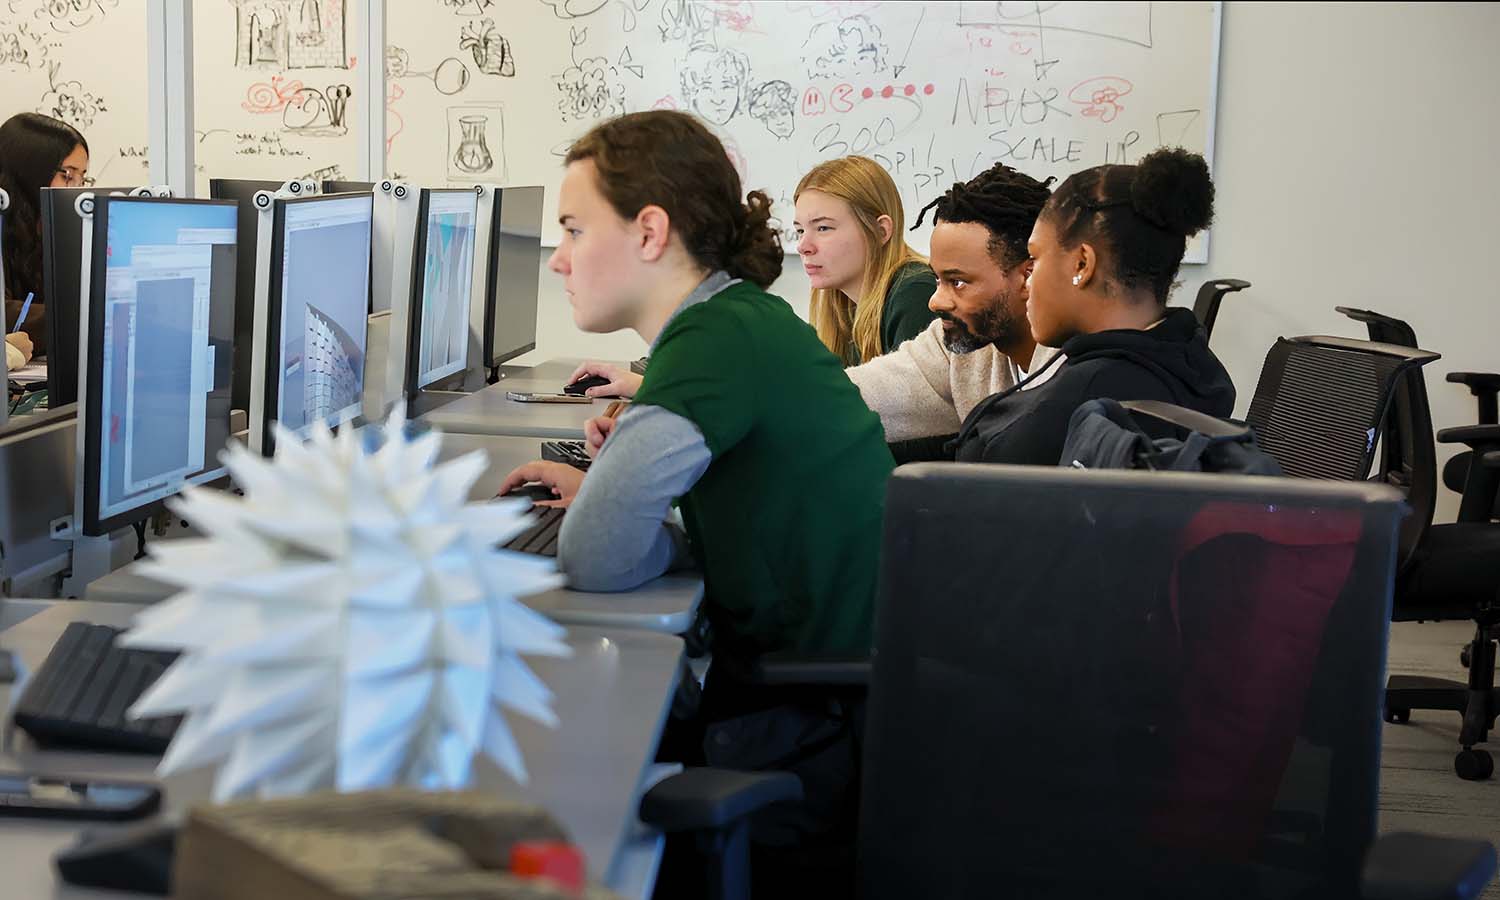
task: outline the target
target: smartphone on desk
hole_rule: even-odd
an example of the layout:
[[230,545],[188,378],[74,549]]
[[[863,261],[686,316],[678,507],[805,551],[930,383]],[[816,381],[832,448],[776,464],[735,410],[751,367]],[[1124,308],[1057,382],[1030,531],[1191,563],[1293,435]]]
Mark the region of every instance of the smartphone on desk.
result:
[[557,393],[546,393],[507,391],[506,395],[508,399],[519,402],[528,403],[574,403],[591,404],[594,399],[586,396]]
[[106,821],[116,821],[140,818],[155,812],[160,807],[161,795],[159,788],[149,783],[56,778],[11,772],[0,773],[0,817],[30,817]]

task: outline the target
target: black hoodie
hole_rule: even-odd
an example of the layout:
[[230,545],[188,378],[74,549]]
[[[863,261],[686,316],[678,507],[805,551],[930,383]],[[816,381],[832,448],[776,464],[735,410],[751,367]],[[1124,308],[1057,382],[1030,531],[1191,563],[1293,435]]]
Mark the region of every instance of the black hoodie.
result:
[[[1029,382],[1046,372],[1045,368],[1013,388],[990,397],[970,412],[956,440],[956,459],[962,461],[1058,466],[1072,412],[1087,399],[1161,400],[1221,418],[1232,414],[1236,392],[1227,372],[1208,346],[1206,335],[1189,309],[1171,308],[1161,322],[1149,330],[1113,330],[1073,337],[1060,348],[1065,359],[1049,379],[1027,390]],[[1166,436],[1169,426],[1161,425],[1153,436]],[[1152,423],[1141,422],[1143,428],[1152,434]]]

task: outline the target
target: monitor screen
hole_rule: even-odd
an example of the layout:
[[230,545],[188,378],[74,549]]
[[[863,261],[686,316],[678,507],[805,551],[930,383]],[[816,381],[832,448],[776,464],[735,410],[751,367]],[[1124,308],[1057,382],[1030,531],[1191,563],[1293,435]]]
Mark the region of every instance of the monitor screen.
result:
[[86,400],[85,534],[102,534],[141,517],[185,485],[220,478],[224,469],[218,458],[230,436],[230,359],[234,325],[237,212],[233,202],[105,197],[96,205],[90,283],[87,357],[90,363]]
[[236,293],[240,300],[236,308],[235,339],[235,358],[233,363],[232,401],[235,409],[249,410],[252,373],[254,366],[252,359],[256,260],[257,256],[257,211],[253,203],[254,195],[262,190],[274,193],[282,187],[283,181],[214,178],[209,181],[210,195],[213,199],[238,201],[238,248]]
[[304,438],[318,422],[331,426],[360,413],[364,383],[371,242],[372,199],[371,195],[334,195],[281,201],[276,206],[268,335],[272,335],[272,358],[267,360],[266,415]]
[[489,262],[486,279],[483,351],[485,365],[495,367],[535,348],[543,207],[543,187],[504,187],[497,194],[491,228]]
[[414,279],[420,285],[414,295],[409,324],[409,371],[414,373],[412,388],[425,388],[442,379],[464,372],[468,363],[468,340],[478,196],[473,190],[421,190]]

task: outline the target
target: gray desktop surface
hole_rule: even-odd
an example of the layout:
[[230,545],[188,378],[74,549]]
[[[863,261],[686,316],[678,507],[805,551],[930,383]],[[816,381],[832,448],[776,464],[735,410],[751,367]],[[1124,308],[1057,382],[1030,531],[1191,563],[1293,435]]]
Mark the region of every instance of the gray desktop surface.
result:
[[[638,865],[628,858],[641,852],[640,828],[636,813],[644,776],[651,764],[681,667],[682,643],[678,639],[645,632],[618,632],[574,626],[568,635],[572,658],[529,658],[530,666],[555,694],[554,707],[561,724],[553,730],[516,716],[508,717],[529,769],[530,784],[520,787],[482,758],[476,767],[476,787],[503,795],[527,798],[547,808],[566,828],[586,855],[590,877],[629,893],[639,893]],[[70,844],[82,829],[94,824],[0,818],[0,868],[5,871],[4,897],[75,899],[138,896],[73,888],[56,879],[51,861],[54,853]],[[95,778],[151,778],[157,760],[150,756],[47,751],[37,749],[24,734],[12,731],[6,714],[7,739],[0,766],[36,773]],[[62,601],[0,634],[0,647],[16,651],[27,671],[35,671],[71,620],[125,626],[136,609],[125,605]],[[169,778],[165,784],[167,809],[174,810],[208,799],[212,770],[202,769]]]
[[602,415],[610,401],[600,399],[588,404],[558,403],[525,403],[508,399],[507,392],[559,393],[577,365],[579,360],[556,360],[539,365],[522,374],[515,375],[445,405],[421,417],[423,421],[448,433],[529,437],[560,440],[584,438],[584,424],[590,419]]
[[[562,624],[612,628],[642,629],[680,635],[689,629],[703,596],[703,582],[697,571],[671,574],[650,582],[633,591],[618,593],[597,593],[560,589],[521,599],[529,606],[543,612]],[[445,433],[438,461],[447,461],[476,450],[486,452],[490,464],[471,490],[470,499],[477,501],[493,498],[507,474],[518,465],[540,458],[540,438]],[[89,584],[86,594],[89,601],[144,604],[159,602],[172,592],[171,586],[136,573],[133,563]]]

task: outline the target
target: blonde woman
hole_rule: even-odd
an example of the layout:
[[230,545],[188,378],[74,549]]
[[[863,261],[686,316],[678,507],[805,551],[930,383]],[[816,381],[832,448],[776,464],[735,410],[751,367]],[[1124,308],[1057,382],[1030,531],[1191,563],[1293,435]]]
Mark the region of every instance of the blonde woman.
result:
[[925,259],[904,241],[905,221],[900,197],[892,178],[878,163],[866,157],[850,156],[821,163],[802,178],[794,195],[798,251],[812,285],[810,319],[823,343],[849,366],[858,365],[896,349],[903,342],[923,332],[935,316],[927,306],[936,288],[936,279]]

